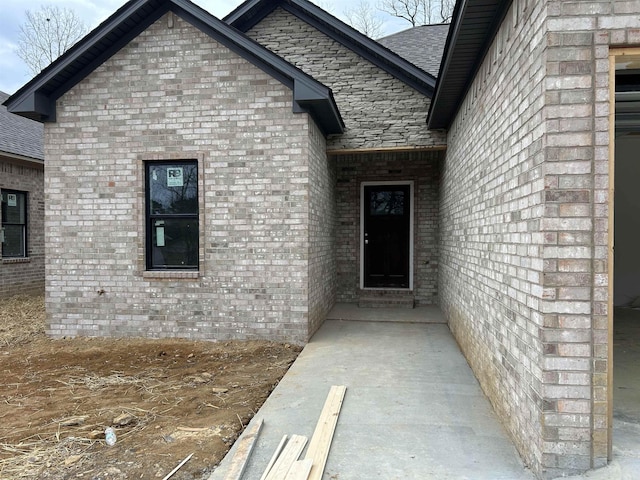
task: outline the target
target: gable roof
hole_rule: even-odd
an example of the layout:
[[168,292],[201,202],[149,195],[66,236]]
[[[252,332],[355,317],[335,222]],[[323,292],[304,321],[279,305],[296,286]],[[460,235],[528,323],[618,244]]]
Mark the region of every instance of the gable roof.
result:
[[226,22],[241,31],[246,32],[279,7],[299,18],[317,29],[334,40],[355,52],[375,65],[429,97],[433,95],[436,82],[433,75],[424,71],[384,46],[359,32],[322,9],[306,0],[247,0],[223,19]]
[[307,111],[325,133],[343,133],[344,125],[330,89],[302,71],[188,0],[130,0],[96,28],[7,100],[5,104],[10,112],[41,121],[55,121],[56,110],[55,101],[167,12],[171,11],[293,90],[293,112]]
[[440,66],[449,28],[449,24],[433,24],[413,27],[406,30],[395,33],[377,40],[377,42],[384,46],[435,77],[437,77]]
[[510,5],[513,0],[458,0],[455,7],[452,21],[448,36],[435,92],[428,116],[428,127],[434,129],[449,128],[485,56]]
[[[43,126],[41,123],[18,116],[9,112],[6,107],[0,105],[0,156],[5,154],[11,156],[26,157],[25,159],[38,161],[38,163],[44,160],[43,138],[44,134]],[[0,91],[0,103],[4,102],[10,95]]]

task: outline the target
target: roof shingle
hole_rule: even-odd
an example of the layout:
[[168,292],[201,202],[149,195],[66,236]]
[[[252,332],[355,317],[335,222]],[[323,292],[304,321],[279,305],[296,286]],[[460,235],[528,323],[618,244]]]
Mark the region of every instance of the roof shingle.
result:
[[449,24],[433,24],[414,27],[379,39],[376,41],[416,66],[436,77],[438,76],[440,66],[449,28]]
[[10,96],[0,90],[0,154],[6,153],[28,157],[39,160],[44,160],[43,137],[44,133],[44,129],[41,123],[10,113],[2,103]]

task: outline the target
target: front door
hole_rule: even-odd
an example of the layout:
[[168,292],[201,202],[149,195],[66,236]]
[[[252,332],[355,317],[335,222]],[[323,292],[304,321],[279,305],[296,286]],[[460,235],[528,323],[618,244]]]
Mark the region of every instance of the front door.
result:
[[363,191],[363,284],[365,288],[410,288],[411,190],[411,184],[384,184],[380,185],[365,185]]

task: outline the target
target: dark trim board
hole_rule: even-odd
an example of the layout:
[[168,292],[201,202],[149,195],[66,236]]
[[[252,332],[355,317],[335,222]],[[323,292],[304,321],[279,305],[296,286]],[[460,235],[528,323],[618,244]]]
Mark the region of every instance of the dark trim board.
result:
[[459,0],[456,4],[450,29],[448,35],[433,99],[430,109],[427,122],[430,129],[448,129],[457,113],[466,94],[511,4],[513,0]]
[[310,76],[232,27],[221,21],[188,0],[137,0],[126,4],[38,75],[4,102],[10,112],[43,122],[56,122],[56,100],[64,94],[166,13],[171,11],[247,60],[293,90],[292,108],[295,113],[308,112],[326,135],[344,132],[344,123],[330,89]]

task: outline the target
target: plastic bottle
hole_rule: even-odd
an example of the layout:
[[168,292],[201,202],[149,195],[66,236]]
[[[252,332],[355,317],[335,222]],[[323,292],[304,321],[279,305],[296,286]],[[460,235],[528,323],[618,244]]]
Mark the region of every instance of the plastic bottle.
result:
[[105,439],[107,446],[111,446],[115,445],[117,439],[115,431],[112,427],[107,427],[105,430]]

